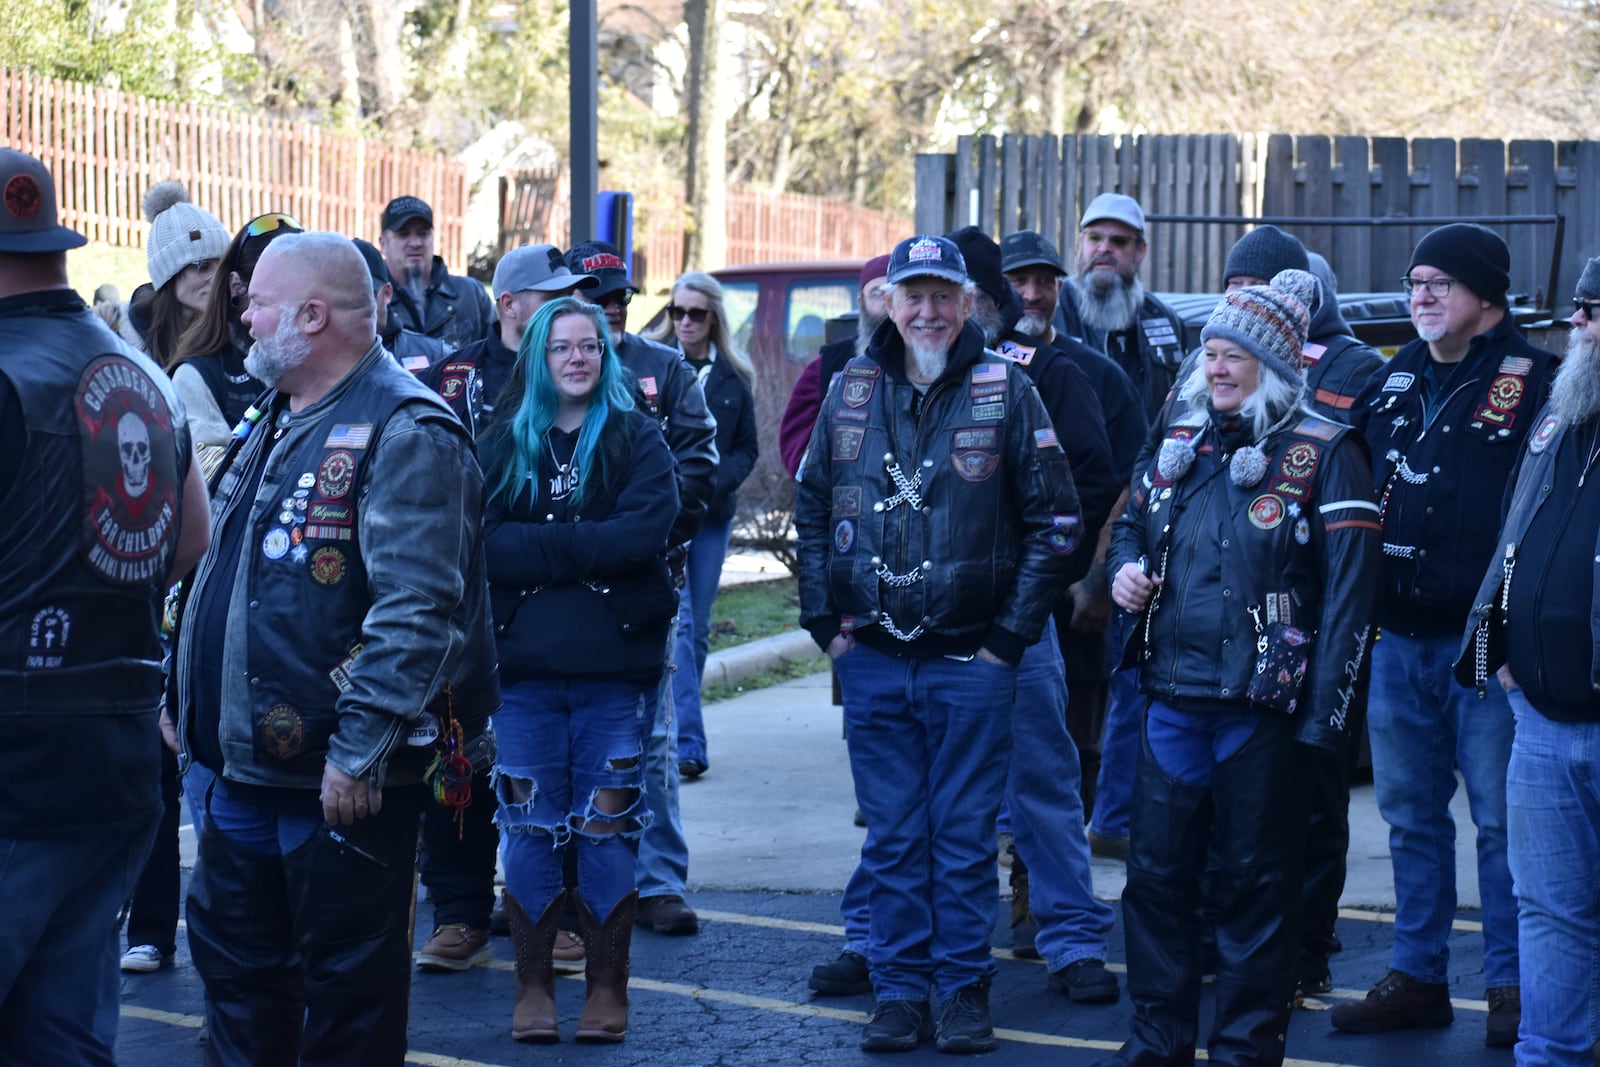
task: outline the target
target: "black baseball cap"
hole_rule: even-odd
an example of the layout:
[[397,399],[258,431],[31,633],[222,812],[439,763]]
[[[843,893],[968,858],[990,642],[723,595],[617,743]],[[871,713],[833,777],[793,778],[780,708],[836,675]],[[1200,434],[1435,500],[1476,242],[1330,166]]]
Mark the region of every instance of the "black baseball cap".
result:
[[565,257],[566,265],[575,274],[582,274],[594,277],[599,283],[586,294],[591,298],[597,298],[624,289],[634,293],[642,291],[629,276],[626,263],[616,246],[609,242],[591,241],[578,244],[568,251]]
[[426,202],[415,196],[401,196],[390,201],[383,212],[381,226],[383,230],[397,230],[412,218],[420,218],[431,227],[433,226],[433,214],[431,208]]
[[390,274],[379,250],[369,242],[356,237],[352,242],[365,261],[372,278],[374,292],[386,284],[392,284],[392,279]]
[[1000,243],[1003,272],[1009,272],[1031,266],[1047,266],[1059,275],[1067,274],[1060,256],[1054,245],[1040,233],[1029,229],[1006,235]]

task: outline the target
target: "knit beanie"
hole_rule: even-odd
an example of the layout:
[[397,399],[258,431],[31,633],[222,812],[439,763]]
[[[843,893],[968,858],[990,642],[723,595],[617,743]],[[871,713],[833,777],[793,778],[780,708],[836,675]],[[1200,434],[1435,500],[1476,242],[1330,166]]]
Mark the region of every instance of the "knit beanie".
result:
[[1202,342],[1215,338],[1232,342],[1256,357],[1263,367],[1291,382],[1300,383],[1302,354],[1309,326],[1308,304],[1314,299],[1317,283],[1313,276],[1302,270],[1285,270],[1275,274],[1269,285],[1242,287],[1224,295],[1201,332]]
[[1309,271],[1309,261],[1303,244],[1292,235],[1271,224],[1263,224],[1241,237],[1230,250],[1225,260],[1223,275],[1224,286],[1231,278],[1248,277],[1271,280],[1281,271],[1292,269],[1302,271]]
[[1432,267],[1461,282],[1477,297],[1504,307],[1509,286],[1510,253],[1507,244],[1497,233],[1481,225],[1469,223],[1454,223],[1434,229],[1418,242],[1407,270],[1420,265]]
[[1589,260],[1582,272],[1575,288],[1575,296],[1582,299],[1600,299],[1600,256]]
[[205,260],[222,258],[230,243],[232,237],[215,216],[190,202],[185,188],[176,181],[162,181],[146,191],[142,204],[145,216],[152,223],[147,245],[147,262],[152,285],[159,290],[191,264]]
[[951,233],[946,236],[957,247],[965,261],[970,279],[999,306],[1004,304],[1006,296],[1011,290],[1009,283],[1005,280],[1001,267],[1001,255],[999,245],[977,226],[968,226]]

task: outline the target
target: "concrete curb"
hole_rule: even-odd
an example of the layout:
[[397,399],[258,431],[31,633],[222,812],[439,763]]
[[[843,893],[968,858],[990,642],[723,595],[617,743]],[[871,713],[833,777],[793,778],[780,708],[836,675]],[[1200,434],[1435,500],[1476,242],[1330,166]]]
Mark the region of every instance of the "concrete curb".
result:
[[782,663],[804,659],[821,653],[809,633],[801,629],[773,635],[708,654],[702,679],[702,691],[714,685],[736,685],[749,676],[772,668]]

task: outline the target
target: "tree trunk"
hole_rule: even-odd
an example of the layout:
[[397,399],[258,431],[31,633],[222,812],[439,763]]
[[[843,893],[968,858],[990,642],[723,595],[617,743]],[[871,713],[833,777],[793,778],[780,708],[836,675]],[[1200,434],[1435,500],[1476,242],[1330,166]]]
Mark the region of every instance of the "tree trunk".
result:
[[723,0],[686,0],[685,15],[689,39],[686,103],[688,118],[684,260],[686,269],[709,269],[727,264],[726,208],[726,127],[718,87],[720,29],[723,21]]

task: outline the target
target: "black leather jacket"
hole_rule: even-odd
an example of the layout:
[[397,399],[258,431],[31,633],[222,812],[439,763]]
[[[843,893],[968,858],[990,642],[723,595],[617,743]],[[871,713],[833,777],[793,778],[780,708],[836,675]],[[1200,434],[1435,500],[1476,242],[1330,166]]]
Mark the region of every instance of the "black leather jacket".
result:
[[627,332],[618,350],[623,363],[640,383],[636,396],[644,409],[657,419],[674,459],[680,509],[669,536],[669,546],[683,545],[694,536],[706,512],[715,488],[719,456],[716,445],[717,425],[696,375],[676,350]]
[[1309,413],[1301,421],[1268,437],[1261,446],[1268,460],[1267,473],[1253,488],[1233,485],[1215,428],[1199,419],[1182,419],[1167,429],[1166,438],[1193,436],[1194,464],[1174,481],[1163,478],[1154,459],[1139,473],[1128,506],[1116,523],[1108,555],[1108,575],[1143,560],[1164,580],[1135,628],[1128,658],[1141,665],[1142,691],[1173,705],[1187,708],[1248,707],[1247,688],[1255,667],[1257,631],[1250,609],[1260,607],[1263,624],[1287,603],[1288,623],[1316,634],[1296,716],[1299,740],[1332,751],[1340,745],[1366,644],[1379,557],[1379,529],[1364,450],[1347,428]]
[[435,256],[421,309],[410,291],[397,281],[388,313],[391,323],[440,340],[454,349],[489,336],[496,322],[493,304],[484,286],[473,278],[452,275],[440,257]]
[[883,323],[864,357],[851,360],[829,388],[800,473],[796,494],[801,621],[822,648],[844,630],[873,647],[903,657],[974,653],[982,647],[1013,664],[1038,637],[1063,588],[1068,560],[1083,533],[1070,469],[1033,383],[1007,360],[985,349],[977,329],[969,323],[952,349],[945,373],[922,394],[905,377],[903,342],[892,321]]

